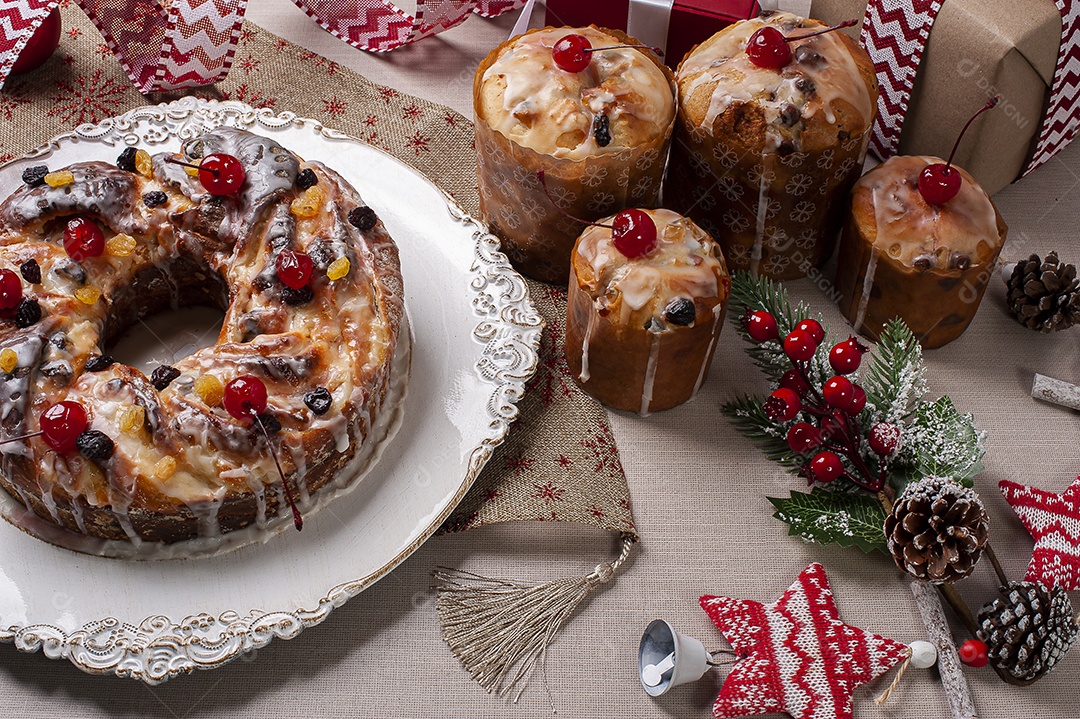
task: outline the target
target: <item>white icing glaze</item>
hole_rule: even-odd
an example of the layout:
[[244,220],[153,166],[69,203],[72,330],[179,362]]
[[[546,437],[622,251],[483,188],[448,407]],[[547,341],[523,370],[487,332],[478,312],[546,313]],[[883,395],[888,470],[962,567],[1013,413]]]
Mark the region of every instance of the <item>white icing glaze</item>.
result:
[[653,391],[657,372],[657,368],[660,345],[660,338],[659,334],[650,332],[651,343],[649,356],[647,361],[644,380],[642,389],[641,404],[639,412],[642,416],[648,415],[653,396]]
[[861,290],[861,294],[855,320],[853,324],[853,330],[858,333],[862,328],[871,295],[879,254],[876,250],[872,250],[870,259],[866,269],[863,284]]
[[500,116],[482,118],[502,134],[521,145],[542,153],[573,160],[623,150],[627,146],[614,141],[604,147],[598,144],[592,131],[595,116],[605,114],[612,128],[628,119],[636,127],[653,129],[642,141],[661,135],[674,115],[674,101],[669,81],[655,63],[638,50],[625,48],[592,52],[590,65],[581,73],[568,73],[554,65],[551,49],[560,38],[572,32],[586,36],[594,48],[609,47],[621,44],[618,39],[592,28],[555,28],[530,33],[514,40],[487,69],[482,79],[486,89],[498,77],[505,82]]

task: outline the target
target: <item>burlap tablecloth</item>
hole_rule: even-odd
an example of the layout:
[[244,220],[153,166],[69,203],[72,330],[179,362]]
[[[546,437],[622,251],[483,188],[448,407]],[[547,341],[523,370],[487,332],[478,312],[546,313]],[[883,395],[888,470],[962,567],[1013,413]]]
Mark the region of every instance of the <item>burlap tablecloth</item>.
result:
[[[807,544],[786,536],[786,526],[774,519],[764,495],[781,495],[799,486],[733,430],[720,413],[720,405],[739,391],[763,391],[764,384],[729,327],[717,351],[712,374],[696,401],[646,419],[616,414],[609,417],[634,499],[637,527],[645,538],[617,583],[592,599],[587,611],[570,620],[549,653],[545,677],[559,715],[575,717],[707,717],[722,675],[715,672],[656,701],[641,691],[634,662],[638,639],[648,620],[662,616],[711,647],[723,642],[695,601],[704,592],[767,601],[777,598],[809,561],[821,561],[828,571],[843,619],[906,642],[924,635],[905,580],[887,558]],[[86,676],[69,665],[0,646],[0,689],[12,714],[37,717],[264,717],[282,716],[551,717],[549,698],[537,683],[516,706],[502,703],[471,682],[443,645],[435,618],[430,572],[435,565],[464,566],[487,575],[506,576],[509,565],[521,579],[542,580],[590,570],[612,541],[596,530],[567,524],[563,533],[537,531],[544,525],[517,522],[432,539],[388,578],[337,611],[330,621],[288,642],[275,642],[252,659],[152,688],[121,680]],[[1080,470],[1080,425],[1076,414],[1037,403],[1027,396],[1034,370],[1080,383],[1080,329],[1046,338],[1023,329],[1005,314],[1003,286],[994,281],[969,332],[956,343],[928,354],[931,393],[947,393],[989,433],[986,470],[975,482],[990,509],[994,544],[1010,576],[1022,575],[1032,543],[993,487],[1006,477],[1061,491]],[[470,69],[509,32],[512,17],[490,22],[476,18],[437,38],[382,56],[362,55],[326,35],[286,0],[259,0],[249,8],[249,19],[379,81],[468,112]],[[1080,261],[1080,145],[1074,145],[1038,172],[994,197],[1010,227],[1009,256],[1059,249],[1064,256]],[[976,705],[982,717],[1047,719],[1080,716],[1080,652],[1073,652],[1055,672],[1030,689],[1007,687],[988,671],[969,672]],[[870,698],[882,684],[858,690],[854,700],[856,717],[944,717],[948,710],[933,674],[910,671],[889,705],[879,709]],[[794,298],[810,301],[825,314],[833,332],[843,332],[844,321],[821,289],[804,280],[788,285]],[[989,569],[981,567],[963,590],[974,605],[994,591]]]

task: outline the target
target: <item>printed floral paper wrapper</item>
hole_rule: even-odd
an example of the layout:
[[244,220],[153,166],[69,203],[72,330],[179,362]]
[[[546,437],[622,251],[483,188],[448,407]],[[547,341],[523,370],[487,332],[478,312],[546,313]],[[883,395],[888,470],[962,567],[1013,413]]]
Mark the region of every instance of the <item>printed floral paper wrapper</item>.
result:
[[[476,117],[474,127],[481,217],[504,242],[502,248],[519,271],[535,279],[565,285],[569,277],[571,249],[584,227],[558,210],[591,222],[628,207],[654,208],[658,196],[675,117],[661,136],[635,147],[579,160],[560,159],[521,146]],[[512,39],[494,49],[477,68],[473,89],[474,108],[479,107],[483,75]],[[598,28],[627,44],[638,44],[637,40],[619,31]],[[668,79],[675,97],[674,79],[670,69],[649,55]],[[543,170],[550,200],[535,175]]]

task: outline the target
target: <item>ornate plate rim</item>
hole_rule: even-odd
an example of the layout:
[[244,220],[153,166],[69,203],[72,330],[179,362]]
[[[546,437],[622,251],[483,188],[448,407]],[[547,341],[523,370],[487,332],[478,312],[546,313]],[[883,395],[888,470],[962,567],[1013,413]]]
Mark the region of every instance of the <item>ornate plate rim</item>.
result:
[[[524,278],[513,269],[494,235],[425,176],[388,153],[316,121],[287,111],[276,113],[269,108],[257,109],[240,102],[208,100],[189,96],[173,102],[141,107],[95,124],[85,124],[53,138],[41,146],[0,166],[0,170],[16,162],[49,155],[67,141],[90,140],[107,144],[163,143],[175,137],[183,139],[221,124],[276,129],[288,126],[305,127],[327,139],[358,143],[381,154],[424,181],[444,198],[450,217],[472,231],[474,244],[469,286],[476,322],[471,335],[484,345],[473,369],[493,387],[487,401],[488,433],[471,452],[466,476],[442,512],[409,544],[374,573],[330,588],[314,607],[287,611],[250,610],[246,615],[230,610],[219,615],[195,614],[176,622],[163,615],[148,616],[136,626],[110,616],[89,622],[71,632],[50,624],[0,627],[0,641],[11,642],[22,652],[42,651],[49,659],[65,658],[85,672],[133,678],[154,685],[195,670],[217,668],[276,639],[292,639],[305,628],[321,623],[338,607],[392,571],[435,533],[464,497],[496,447],[503,442],[519,412],[518,403],[538,365],[542,320],[528,293]],[[161,125],[157,133],[139,135],[139,122]]]

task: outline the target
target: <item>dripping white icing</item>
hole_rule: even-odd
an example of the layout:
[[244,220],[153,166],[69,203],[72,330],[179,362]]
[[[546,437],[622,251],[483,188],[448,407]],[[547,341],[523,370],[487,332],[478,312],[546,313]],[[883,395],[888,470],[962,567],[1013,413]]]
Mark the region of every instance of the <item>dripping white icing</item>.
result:
[[863,325],[870,298],[879,255],[875,250],[871,249],[871,256],[866,269],[859,303],[855,320],[853,324],[853,330],[858,333]]
[[660,346],[660,334],[650,332],[651,341],[650,352],[647,362],[642,392],[640,411],[640,415],[648,415],[653,396],[653,392],[657,370],[658,358]]
[[587,382],[591,376],[589,369],[589,356],[590,346],[594,330],[598,323],[599,317],[594,308],[589,314],[589,318],[585,334],[583,340],[581,366],[581,371],[578,378],[583,382]]

